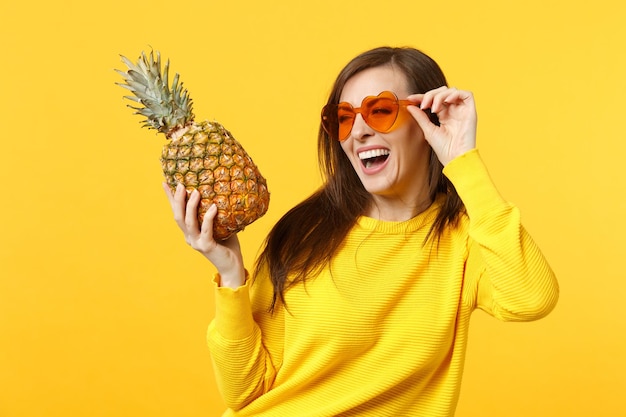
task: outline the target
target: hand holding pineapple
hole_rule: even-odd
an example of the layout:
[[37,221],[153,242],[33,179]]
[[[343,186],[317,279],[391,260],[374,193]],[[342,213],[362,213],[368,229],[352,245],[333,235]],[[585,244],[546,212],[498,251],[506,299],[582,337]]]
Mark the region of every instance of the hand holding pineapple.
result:
[[125,98],[136,102],[135,113],[145,117],[144,126],[164,133],[168,141],[162,150],[161,165],[171,194],[181,183],[188,197],[199,198],[195,211],[198,223],[202,225],[205,214],[214,204],[217,210],[212,221],[212,239],[225,240],[265,214],[269,204],[269,194],[265,179],[244,149],[220,123],[207,121],[195,122],[191,99],[176,74],[170,88],[168,79],[169,61],[161,68],[160,54],[152,52],[148,56],[143,52],[136,65],[123,56],[122,60],[129,68],[128,72],[117,71],[124,79],[124,83],[117,83],[134,94]]
[[213,237],[213,223],[218,211],[216,204],[210,205],[204,216],[202,224],[198,224],[198,206],[200,202],[200,195],[198,191],[193,191],[188,200],[186,191],[183,185],[179,184],[173,193],[168,184],[164,182],[163,187],[170,203],[176,223],[183,232],[186,241],[190,246],[204,255],[216,268],[220,275],[221,281],[220,285],[225,287],[236,288],[244,284],[245,278],[245,273],[242,255],[237,235],[234,234],[218,243]]

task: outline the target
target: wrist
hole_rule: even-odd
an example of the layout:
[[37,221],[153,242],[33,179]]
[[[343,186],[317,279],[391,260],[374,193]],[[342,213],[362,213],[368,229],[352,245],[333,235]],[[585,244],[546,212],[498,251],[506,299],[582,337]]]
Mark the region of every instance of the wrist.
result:
[[244,285],[246,280],[247,276],[246,272],[244,268],[235,268],[231,271],[218,271],[218,278],[219,276],[218,285],[220,287],[224,287],[234,289],[238,288]]

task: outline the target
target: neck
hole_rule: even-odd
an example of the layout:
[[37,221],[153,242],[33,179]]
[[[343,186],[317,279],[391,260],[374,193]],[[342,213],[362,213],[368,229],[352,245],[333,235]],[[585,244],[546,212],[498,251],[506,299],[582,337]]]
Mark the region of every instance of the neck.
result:
[[391,197],[374,195],[370,208],[366,211],[366,216],[376,219],[386,221],[405,221],[410,219],[425,211],[433,203],[428,193],[423,193],[412,201],[408,201],[395,197]]

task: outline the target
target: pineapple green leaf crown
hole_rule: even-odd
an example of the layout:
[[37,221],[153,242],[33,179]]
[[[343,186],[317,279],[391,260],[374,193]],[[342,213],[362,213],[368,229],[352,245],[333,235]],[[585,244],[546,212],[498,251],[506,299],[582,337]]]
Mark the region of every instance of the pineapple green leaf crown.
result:
[[152,51],[148,56],[143,51],[136,64],[121,55],[122,60],[128,68],[127,72],[116,70],[124,79],[124,83],[115,83],[132,92],[133,96],[125,96],[125,98],[138,103],[138,106],[127,105],[137,111],[134,113],[145,117],[143,127],[155,129],[164,134],[169,138],[172,133],[188,125],[193,121],[192,102],[187,91],[179,81],[179,74],[175,74],[170,88],[168,84],[169,59],[166,63],[162,72],[160,52],[156,52]]

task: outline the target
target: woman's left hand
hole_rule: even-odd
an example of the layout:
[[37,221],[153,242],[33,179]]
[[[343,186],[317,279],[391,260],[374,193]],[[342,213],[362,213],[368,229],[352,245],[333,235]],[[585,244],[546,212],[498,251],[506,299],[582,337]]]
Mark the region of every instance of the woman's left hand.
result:
[[[470,92],[444,86],[422,94],[415,94],[408,97],[409,100],[415,102],[416,106],[409,106],[408,109],[418,123],[424,134],[425,138],[434,150],[440,161],[444,166],[457,157],[476,147],[476,137],[477,115],[473,96]],[[434,125],[423,110],[427,109],[436,114],[441,126]]]

